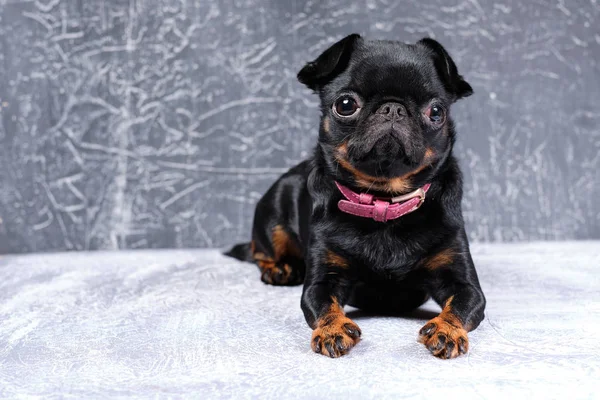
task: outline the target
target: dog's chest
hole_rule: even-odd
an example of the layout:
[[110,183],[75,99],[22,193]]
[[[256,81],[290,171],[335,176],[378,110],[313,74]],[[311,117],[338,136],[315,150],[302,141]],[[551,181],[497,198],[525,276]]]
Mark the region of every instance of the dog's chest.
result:
[[419,235],[412,236],[408,235],[395,234],[387,230],[381,230],[364,235],[360,235],[357,239],[357,243],[347,250],[352,256],[357,265],[362,269],[366,269],[383,277],[395,277],[400,278],[417,268],[419,262],[425,256],[424,248],[426,244],[419,240]]

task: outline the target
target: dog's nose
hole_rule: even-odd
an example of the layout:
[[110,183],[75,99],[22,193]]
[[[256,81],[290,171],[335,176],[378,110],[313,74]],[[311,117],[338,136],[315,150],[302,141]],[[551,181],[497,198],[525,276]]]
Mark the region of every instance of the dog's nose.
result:
[[407,110],[402,104],[395,102],[387,102],[378,109],[376,113],[385,116],[390,119],[400,119],[404,118],[407,114]]

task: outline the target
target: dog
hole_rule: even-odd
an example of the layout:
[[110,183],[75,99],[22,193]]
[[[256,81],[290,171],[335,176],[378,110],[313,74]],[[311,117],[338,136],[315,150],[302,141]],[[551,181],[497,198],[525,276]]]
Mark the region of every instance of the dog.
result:
[[458,72],[455,63],[441,44],[428,37],[413,44],[405,44],[397,41],[367,40],[355,33],[337,42],[300,70],[298,80],[320,96],[321,114],[318,141],[312,157],[292,168],[275,182],[256,206],[251,242],[235,245],[226,255],[258,264],[263,282],[273,285],[296,285],[304,283],[301,304],[306,321],[313,330],[311,342],[312,351],[334,358],[347,354],[360,340],[362,329],[343,312],[346,305],[376,312],[403,313],[415,309],[432,297],[441,307],[442,312],[423,326],[417,337],[435,357],[449,359],[467,353],[469,345],[467,333],[477,328],[484,317],[485,300],[470,253],[461,207],[462,179],[457,161],[452,154],[456,133],[449,111],[452,103],[473,93],[472,88]]

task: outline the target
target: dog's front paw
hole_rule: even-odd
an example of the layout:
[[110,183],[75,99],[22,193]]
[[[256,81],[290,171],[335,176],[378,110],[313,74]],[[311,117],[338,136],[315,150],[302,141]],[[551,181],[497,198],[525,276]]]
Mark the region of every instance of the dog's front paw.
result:
[[467,333],[458,320],[450,320],[438,316],[427,323],[419,332],[419,342],[423,343],[431,353],[437,357],[444,359],[454,358],[462,354],[466,354],[469,346]]
[[311,345],[314,352],[328,356],[332,358],[336,358],[348,353],[350,349],[356,345],[360,339],[361,331],[359,327],[350,319],[344,316],[339,316],[329,321],[326,320],[313,331]]

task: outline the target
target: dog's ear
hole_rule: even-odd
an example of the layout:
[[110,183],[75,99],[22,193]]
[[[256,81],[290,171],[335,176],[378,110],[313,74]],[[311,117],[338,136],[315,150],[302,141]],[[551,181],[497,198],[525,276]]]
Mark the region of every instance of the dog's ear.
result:
[[429,38],[425,38],[416,43],[427,48],[431,51],[435,67],[446,88],[446,90],[454,95],[456,100],[458,99],[469,96],[473,94],[473,90],[469,83],[466,82],[462,76],[458,73],[456,65],[448,53],[440,43],[433,39]]
[[316,60],[307,63],[300,71],[297,76],[298,80],[314,91],[318,91],[318,89],[329,82],[342,72],[347,66],[357,41],[361,39],[360,35],[356,34],[352,34],[342,39],[323,52]]

